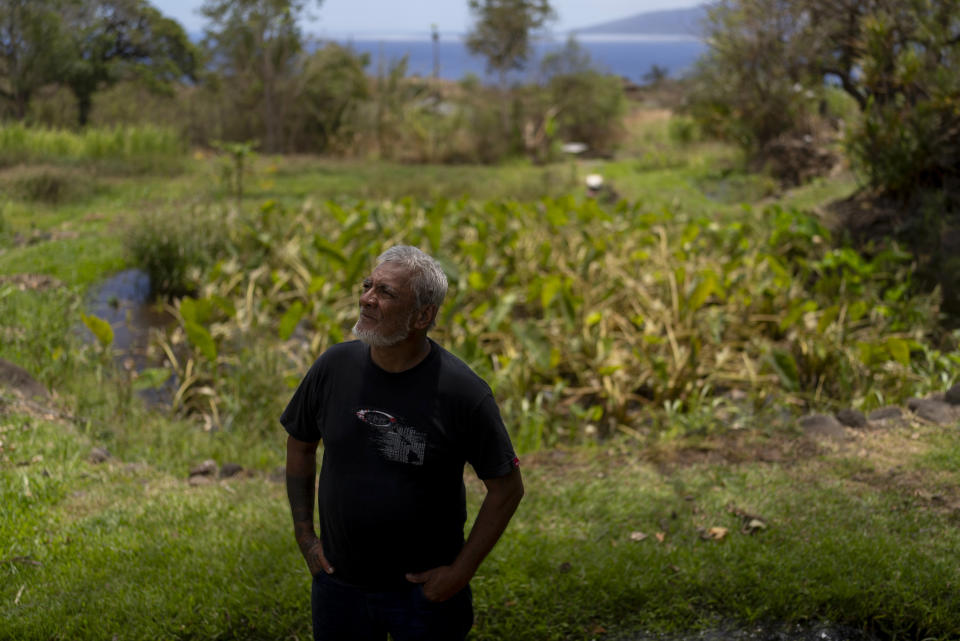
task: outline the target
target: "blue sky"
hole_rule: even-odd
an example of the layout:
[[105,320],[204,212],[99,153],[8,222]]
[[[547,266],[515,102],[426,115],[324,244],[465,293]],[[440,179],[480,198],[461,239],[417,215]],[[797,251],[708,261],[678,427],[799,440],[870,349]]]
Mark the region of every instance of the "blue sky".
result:
[[[315,19],[305,25],[306,32],[317,35],[350,35],[429,32],[431,24],[436,24],[441,33],[457,33],[467,31],[471,22],[466,0],[324,0],[319,9],[312,9]],[[689,7],[700,4],[703,0],[551,0],[559,18],[552,26],[556,33],[633,15],[639,12]],[[177,20],[191,33],[200,32],[204,26],[203,18],[196,12],[203,0],[151,0],[152,4],[164,14]]]

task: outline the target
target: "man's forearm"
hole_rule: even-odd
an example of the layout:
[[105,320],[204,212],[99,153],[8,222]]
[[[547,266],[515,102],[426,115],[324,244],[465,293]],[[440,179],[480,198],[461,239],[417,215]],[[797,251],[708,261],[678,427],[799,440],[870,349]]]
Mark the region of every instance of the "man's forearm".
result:
[[316,460],[315,447],[311,448],[308,444],[288,442],[286,465],[286,488],[294,525],[294,530],[297,541],[301,544],[316,537],[313,521],[316,477]]
[[486,481],[487,492],[464,546],[454,562],[453,567],[471,577],[498,541],[516,510],[524,493],[523,485],[518,468],[503,478]]

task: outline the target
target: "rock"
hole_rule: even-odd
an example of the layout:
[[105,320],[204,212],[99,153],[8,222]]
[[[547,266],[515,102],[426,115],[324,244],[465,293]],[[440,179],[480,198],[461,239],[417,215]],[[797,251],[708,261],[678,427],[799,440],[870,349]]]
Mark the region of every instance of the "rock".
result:
[[214,483],[214,479],[210,476],[204,475],[192,475],[188,480],[189,486],[196,486],[209,485]]
[[218,468],[217,464],[213,459],[208,459],[191,469],[189,475],[191,478],[197,476],[212,476],[216,475]]
[[111,458],[111,455],[107,449],[99,447],[93,447],[87,459],[94,464],[100,464],[105,462]]
[[945,401],[952,405],[960,405],[960,382],[952,386],[945,394]]
[[846,426],[853,428],[863,428],[868,426],[868,421],[862,412],[852,409],[844,409],[837,412],[836,417],[839,422]]
[[803,417],[799,421],[799,425],[807,435],[816,438],[824,438],[836,440],[843,440],[848,438],[844,427],[833,416],[816,414]]
[[46,388],[33,377],[29,372],[15,364],[0,358],[0,388],[7,387],[20,394],[27,399],[45,399],[49,396]]
[[220,469],[219,474],[220,478],[229,478],[237,475],[242,472],[244,468],[240,465],[236,463],[231,463],[227,462]]
[[901,408],[894,406],[889,406],[877,409],[869,414],[868,419],[873,422],[880,422],[900,419],[904,416]]
[[938,425],[942,425],[951,423],[956,420],[952,407],[948,403],[935,400],[910,398],[907,403],[908,407],[914,414],[923,419]]

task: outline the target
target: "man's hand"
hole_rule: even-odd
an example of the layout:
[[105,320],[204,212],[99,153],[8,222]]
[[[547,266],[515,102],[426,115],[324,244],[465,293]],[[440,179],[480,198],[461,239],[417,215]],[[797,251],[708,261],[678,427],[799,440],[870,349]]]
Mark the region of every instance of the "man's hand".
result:
[[453,566],[442,566],[419,573],[406,573],[406,579],[412,583],[422,584],[424,595],[430,602],[442,602],[451,598],[468,585],[471,576],[462,572],[457,571]]
[[307,563],[311,575],[315,575],[322,571],[328,574],[332,574],[334,569],[325,556],[321,540],[317,536],[298,540],[298,545]]
[[441,602],[450,598],[466,587],[484,559],[499,539],[516,509],[524,493],[523,485],[519,469],[515,469],[501,477],[484,480],[487,492],[466,542],[451,566],[442,566],[418,573],[407,573],[406,578],[409,582],[422,584],[425,597],[430,601]]

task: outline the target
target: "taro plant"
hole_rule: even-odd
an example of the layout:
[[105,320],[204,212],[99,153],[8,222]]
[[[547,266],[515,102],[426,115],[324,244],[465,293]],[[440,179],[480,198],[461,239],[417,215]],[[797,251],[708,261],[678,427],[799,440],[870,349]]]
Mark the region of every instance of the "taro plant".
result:
[[[924,385],[924,377],[943,377],[955,361],[956,345],[936,354],[931,347],[936,318],[936,299],[911,294],[907,256],[894,249],[867,256],[836,244],[827,230],[808,214],[773,207],[725,220],[620,205],[612,209],[565,197],[534,202],[398,201],[311,204],[288,210],[271,201],[222,234],[229,244],[220,261],[205,269],[193,298],[180,300],[181,327],[170,351],[181,365],[180,382],[194,386],[193,410],[226,425],[240,425],[249,409],[239,378],[283,398],[291,390],[261,382],[246,365],[255,360],[277,381],[293,385],[321,350],[347,337],[356,316],[356,286],[382,249],[398,242],[416,244],[438,256],[452,285],[435,331],[438,340],[465,359],[489,381],[525,449],[557,440],[654,429],[710,431],[723,428],[736,398],[755,402],[757,412],[772,399],[796,408],[843,402],[868,406],[903,398]],[[691,420],[649,421],[665,411],[672,417],[691,413]]]

